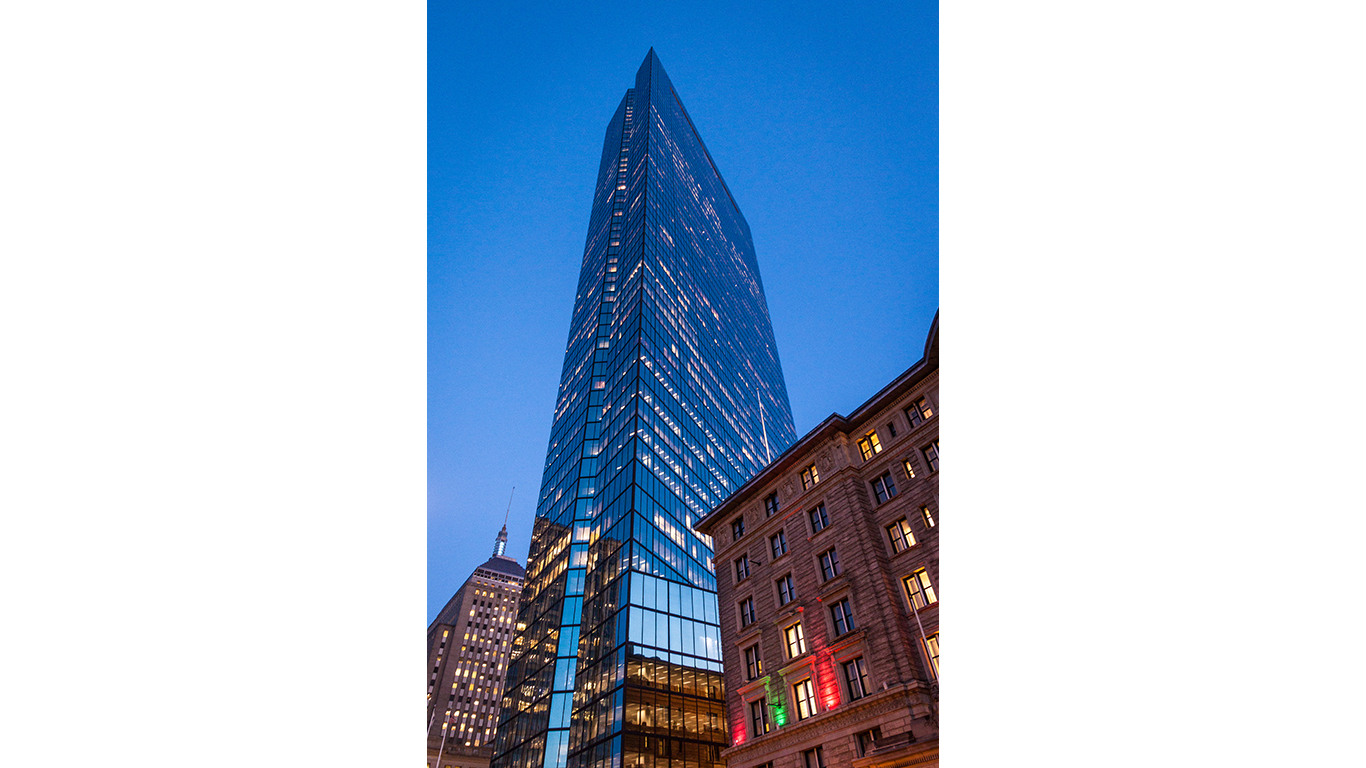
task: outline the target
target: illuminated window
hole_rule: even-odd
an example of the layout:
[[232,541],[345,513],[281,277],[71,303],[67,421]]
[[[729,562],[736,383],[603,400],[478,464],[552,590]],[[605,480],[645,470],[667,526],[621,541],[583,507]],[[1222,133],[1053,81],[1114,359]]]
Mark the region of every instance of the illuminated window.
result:
[[732,523],[732,532],[733,540],[737,540],[744,536],[745,530],[743,515],[735,519]]
[[754,733],[756,736],[768,733],[770,729],[770,723],[767,712],[767,705],[766,698],[761,698],[750,704],[751,721]]
[[939,467],[939,454],[938,441],[937,439],[930,444],[922,449],[926,459],[927,464],[932,471],[938,471]]
[[779,498],[776,492],[765,497],[764,501],[766,516],[771,516],[779,510]]
[[840,566],[836,550],[833,548],[821,554],[819,557],[823,580],[827,581],[841,573]]
[[796,598],[791,574],[787,574],[777,580],[779,596],[779,605],[784,605]]
[[866,436],[858,441],[859,448],[865,461],[871,458],[882,450],[876,431],[870,431]]
[[798,720],[803,720],[816,714],[816,705],[812,683],[809,678],[793,686],[794,698],[797,704],[797,712]]
[[822,530],[830,524],[823,503],[816,508],[809,512],[813,534]]
[[936,678],[938,680],[939,670],[939,632],[933,634],[928,636],[925,641],[928,656]]
[[773,560],[779,557],[787,552],[787,548],[784,531],[780,531],[770,538],[771,549]]
[[795,658],[805,653],[806,649],[802,624],[799,622],[789,627],[785,630],[785,636],[789,658]]
[[903,581],[908,597],[915,609],[919,610],[927,605],[936,603],[937,599],[926,569],[919,569],[910,576],[906,577]]
[[896,488],[890,470],[873,480],[872,485],[877,504],[880,504],[895,496],[898,492]]
[[935,527],[935,521],[930,511],[927,506],[922,506],[920,509],[924,523],[929,528]]
[[925,398],[920,398],[909,408],[905,412],[912,427],[918,426],[935,414]]
[[820,481],[816,466],[813,464],[804,469],[801,474],[801,479],[804,491],[808,490]]
[[823,749],[820,745],[812,749],[802,752],[803,762],[803,768],[828,768],[823,755]]
[[750,575],[750,570],[747,555],[743,555],[734,561],[735,563],[736,578],[737,582],[742,581]]
[[834,625],[835,632],[834,633],[837,637],[855,629],[856,628],[853,615],[848,599],[842,599],[831,608],[831,613]]
[[752,598],[747,598],[740,603],[741,626],[744,627],[748,626],[756,621],[756,617]]
[[896,553],[902,552],[913,546],[917,543],[906,518],[902,518],[886,529],[893,548]]
[[760,652],[759,645],[757,644],[749,647],[744,650],[744,655],[746,666],[747,681],[756,679],[764,674]]
[[903,461],[903,466],[907,479],[912,479],[916,478],[913,462],[908,458]]

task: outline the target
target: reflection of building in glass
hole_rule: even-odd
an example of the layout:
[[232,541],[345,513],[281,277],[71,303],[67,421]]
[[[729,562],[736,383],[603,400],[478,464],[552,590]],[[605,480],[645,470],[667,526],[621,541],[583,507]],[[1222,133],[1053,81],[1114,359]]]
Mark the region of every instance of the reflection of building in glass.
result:
[[514,559],[504,556],[507,536],[505,525],[495,542],[494,555],[472,573],[428,628],[429,659],[428,702],[428,768],[447,768],[453,764],[466,768],[486,767],[493,752],[490,745],[502,697],[502,688],[525,571]]
[[743,575],[722,570],[718,585],[731,748],[722,755],[732,766],[845,766],[875,768],[938,764],[938,409],[937,317],[920,360],[847,418],[832,414],[697,524],[697,531],[714,537],[718,562],[747,562]]
[[657,765],[720,766],[720,751],[728,745],[711,540],[692,531],[693,524],[796,439],[749,229],[652,49],[608,125],[530,549],[526,586],[495,746],[495,767],[537,768]]

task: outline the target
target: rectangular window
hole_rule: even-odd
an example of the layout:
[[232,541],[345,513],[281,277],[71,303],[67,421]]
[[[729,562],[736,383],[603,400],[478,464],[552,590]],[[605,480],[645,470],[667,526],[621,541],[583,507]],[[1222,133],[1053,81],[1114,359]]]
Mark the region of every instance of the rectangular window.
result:
[[747,555],[743,555],[735,561],[736,581],[739,582],[747,578],[750,574],[750,570]]
[[868,752],[876,747],[876,742],[882,738],[879,726],[872,729],[857,734],[857,745],[859,757],[866,756]]
[[888,431],[891,438],[897,437],[897,431],[894,422],[888,422],[885,426]]
[[772,559],[776,559],[787,552],[787,548],[784,531],[780,531],[770,539],[772,555]]
[[909,408],[905,412],[909,422],[914,427],[918,426],[926,420],[934,415],[933,411],[925,398],[920,398]]
[[789,658],[795,658],[805,653],[806,648],[803,629],[800,622],[788,627],[785,631],[785,636]]
[[796,598],[791,574],[787,574],[777,580],[777,584],[779,593],[779,604],[784,605]]
[[910,576],[906,577],[903,582],[909,598],[914,608],[918,610],[929,604],[937,603],[937,599],[926,569],[919,569]]
[[903,468],[908,479],[912,479],[916,478],[913,462],[908,458],[903,461]]
[[871,691],[868,681],[865,662],[863,657],[859,657],[843,665],[845,677],[851,700],[858,700],[868,695]]
[[767,496],[764,501],[766,516],[770,517],[779,510],[779,498],[776,492]]
[[881,504],[898,494],[890,470],[873,480],[872,485],[877,504]]
[[833,548],[821,554],[819,558],[823,580],[827,581],[840,574],[840,566],[836,550]]
[[927,528],[931,528],[935,527],[935,521],[930,511],[927,506],[922,506],[921,509],[922,518]]
[[803,490],[808,490],[820,481],[816,465],[812,464],[801,472],[801,478]]
[[848,599],[842,599],[831,608],[832,617],[834,624],[835,636],[840,636],[856,628],[853,615]]
[[866,436],[858,441],[858,444],[864,460],[868,460],[881,451],[881,446],[876,431],[870,431]]
[[820,745],[812,749],[802,752],[803,760],[803,768],[827,768],[827,764],[823,755],[823,749]]
[[755,622],[756,617],[752,598],[747,598],[740,603],[741,626],[746,627]]
[[891,543],[895,553],[900,553],[917,544],[906,518],[902,518],[886,529]]
[[926,638],[927,653],[936,678],[938,680],[939,670],[939,632],[934,633]]
[[732,523],[732,532],[733,540],[737,540],[743,536],[745,532],[744,520],[743,517],[737,517]]
[[932,471],[938,471],[939,467],[939,454],[938,441],[937,439],[929,445],[924,447],[923,450],[927,464]]
[[744,655],[746,667],[747,680],[753,680],[764,675],[759,646],[760,645],[756,644],[749,647],[744,650]]
[[804,720],[816,714],[816,705],[812,683],[809,678],[793,686],[794,699],[797,704],[797,710],[798,720]]
[[809,512],[813,534],[822,530],[830,524],[823,503],[816,508]]
[[765,698],[761,698],[750,704],[750,711],[753,730],[755,736],[762,735],[768,733],[770,729],[770,724],[767,712],[767,704]]

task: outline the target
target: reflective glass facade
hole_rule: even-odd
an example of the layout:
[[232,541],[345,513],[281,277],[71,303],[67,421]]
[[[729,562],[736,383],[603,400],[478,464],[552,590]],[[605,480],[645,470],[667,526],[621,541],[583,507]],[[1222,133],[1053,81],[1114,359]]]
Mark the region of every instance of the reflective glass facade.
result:
[[693,531],[692,524],[797,440],[749,229],[652,49],[607,128],[556,408],[494,751],[494,768],[720,767],[719,751],[728,744],[711,540]]

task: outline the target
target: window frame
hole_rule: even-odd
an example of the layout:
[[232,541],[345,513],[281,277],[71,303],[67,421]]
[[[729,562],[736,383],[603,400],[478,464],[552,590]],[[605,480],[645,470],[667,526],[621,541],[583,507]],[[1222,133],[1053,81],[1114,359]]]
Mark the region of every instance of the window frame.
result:
[[[791,685],[798,721],[803,721],[815,716],[818,712],[814,687],[811,678],[807,677]],[[803,710],[808,710],[804,715]]]
[[736,579],[737,584],[743,582],[751,575],[751,571],[747,553],[744,553],[734,560]]
[[[828,514],[822,501],[815,507],[808,511],[808,519],[812,529],[812,536],[830,527]],[[817,513],[819,513],[820,526],[816,527]]]
[[742,656],[744,660],[747,678],[747,682],[752,681],[764,676],[762,655],[759,642],[753,644],[744,648],[742,652]]
[[767,495],[764,499],[764,505],[766,514],[766,518],[770,518],[775,514],[781,510],[781,501],[778,492],[776,491]]
[[935,528],[937,524],[927,505],[921,505],[920,509],[922,521],[926,526],[927,529]]
[[[841,663],[845,685],[848,692],[850,701],[856,701],[873,694],[871,683],[867,674],[865,657],[860,655]],[[854,685],[857,681],[859,688],[856,694]],[[851,670],[855,672],[854,677],[850,675]]]
[[939,461],[940,457],[939,450],[939,442],[937,438],[927,445],[921,448],[921,452],[925,458],[926,464],[930,469],[931,473],[939,472]]
[[772,536],[770,536],[770,546],[771,560],[775,560],[787,554],[788,550],[785,538],[785,531],[780,529]]
[[766,697],[761,697],[753,701],[749,702],[750,712],[750,724],[755,730],[754,736],[759,736],[767,734],[771,731],[771,722],[767,710],[768,706]]
[[[922,642],[922,646],[925,652],[931,668],[936,680],[939,680],[939,629],[926,636]],[[929,642],[933,642],[933,651],[929,646]]]
[[819,483],[820,479],[816,464],[813,463],[802,470],[800,476],[803,488],[803,492],[809,490]]
[[918,542],[914,536],[907,517],[903,516],[885,528],[889,538],[894,554],[899,554],[917,546]]
[[823,745],[818,745],[812,748],[802,751],[802,768],[828,768],[823,753]]
[[866,433],[857,443],[864,461],[867,462],[877,455],[882,451],[881,441],[877,433],[876,428]]
[[848,597],[843,597],[828,608],[832,623],[832,638],[838,638],[856,630],[857,625],[852,608]]
[[842,574],[842,569],[840,565],[837,551],[837,547],[831,547],[818,555],[818,561],[823,583],[828,582]]
[[889,469],[876,477],[870,482],[874,495],[875,501],[875,505],[881,505],[894,498],[899,494],[899,490],[896,488],[892,473]]
[[[804,629],[800,620],[784,628],[784,646],[790,660],[796,659],[805,654],[807,650],[804,635]],[[794,655],[793,651],[794,637],[796,646],[799,650]]]
[[788,572],[774,581],[778,589],[778,603],[780,607],[795,601],[796,599],[795,583],[792,578],[792,574]]
[[732,535],[732,541],[737,541],[745,536],[745,528],[743,514],[731,521]]
[[757,616],[753,603],[753,595],[743,598],[738,604],[740,616],[740,621],[741,629],[747,628],[757,622]]
[[[932,584],[926,568],[920,568],[902,579],[903,587],[913,611],[918,611],[938,603],[937,595]],[[922,605],[916,605],[916,596],[921,598]],[[916,589],[912,590],[912,582],[914,582]],[[923,582],[919,577],[924,574]]]

